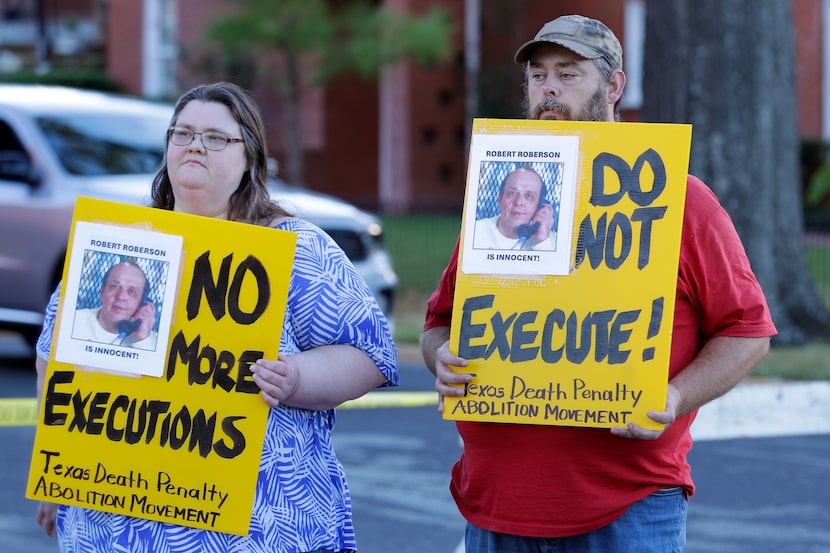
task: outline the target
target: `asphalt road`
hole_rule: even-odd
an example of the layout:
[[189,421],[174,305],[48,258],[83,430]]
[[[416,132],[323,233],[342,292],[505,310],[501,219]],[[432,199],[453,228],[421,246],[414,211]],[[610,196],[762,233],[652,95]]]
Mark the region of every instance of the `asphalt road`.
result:
[[[830,548],[830,432],[805,435],[789,433],[783,436],[748,437],[698,440],[691,455],[698,492],[692,499],[689,512],[687,553],[827,553]],[[459,446],[453,424],[440,419],[433,405],[339,409],[334,441],[350,481],[360,553],[453,553],[461,538],[464,526],[447,491],[450,467],[459,454]],[[54,553],[58,547],[34,523],[35,503],[23,497],[34,431],[34,426],[0,426],[0,467],[0,550],[4,553]],[[0,360],[0,394],[5,397],[31,397],[35,386],[30,360],[7,353]],[[415,357],[403,356],[401,370],[404,391],[430,391],[433,382]]]

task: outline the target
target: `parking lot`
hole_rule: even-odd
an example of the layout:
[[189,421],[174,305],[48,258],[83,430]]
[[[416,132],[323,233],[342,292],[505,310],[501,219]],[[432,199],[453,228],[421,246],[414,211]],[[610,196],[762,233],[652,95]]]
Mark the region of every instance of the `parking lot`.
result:
[[[750,381],[704,408],[693,428],[697,441],[690,457],[698,490],[690,503],[687,553],[825,553],[830,550],[830,478],[830,383],[785,383]],[[401,356],[401,390],[377,392],[376,401],[339,409],[335,443],[350,482],[360,553],[453,553],[462,538],[464,524],[448,492],[449,471],[460,451],[453,423],[441,420],[435,409],[432,382],[413,347],[404,347]],[[0,425],[0,437],[4,444],[0,454],[0,551],[7,553],[54,553],[57,549],[54,541],[47,539],[34,522],[35,503],[23,496],[34,431],[33,425]],[[6,342],[5,359],[0,348],[0,381],[5,399],[0,399],[0,410],[13,396],[33,403],[34,375],[28,360],[8,352],[27,353],[24,344]]]

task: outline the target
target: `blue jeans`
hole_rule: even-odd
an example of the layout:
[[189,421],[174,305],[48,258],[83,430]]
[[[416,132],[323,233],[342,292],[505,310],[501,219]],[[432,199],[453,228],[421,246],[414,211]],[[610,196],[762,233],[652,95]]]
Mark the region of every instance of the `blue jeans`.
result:
[[585,534],[560,538],[542,538],[517,536],[487,531],[468,523],[465,536],[466,553],[681,553],[685,550],[686,533],[687,500],[683,488],[672,488],[659,491],[631,505],[621,517],[607,526]]

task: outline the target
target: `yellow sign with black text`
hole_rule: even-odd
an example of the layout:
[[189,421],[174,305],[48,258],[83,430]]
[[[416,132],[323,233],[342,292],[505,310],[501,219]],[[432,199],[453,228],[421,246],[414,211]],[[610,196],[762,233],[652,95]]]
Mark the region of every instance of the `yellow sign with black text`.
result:
[[[463,397],[444,397],[444,418],[457,420],[607,428],[633,423],[651,429],[660,427],[646,413],[665,409],[675,298],[691,136],[690,125],[478,119],[474,121],[450,340],[450,350],[469,361],[463,371],[475,374]],[[509,178],[516,170],[535,173],[542,182],[542,198],[530,208],[508,198]],[[537,220],[554,221],[549,232],[539,233],[538,223],[516,239],[513,246],[484,241],[511,218],[527,211],[530,226]]]
[[[30,498],[240,535],[247,535],[268,413],[249,368],[259,358],[277,359],[296,238],[291,232],[80,197],[76,203],[53,340],[40,406],[26,495]],[[102,293],[108,277],[96,276],[111,263],[131,263],[144,269],[148,283],[144,300],[156,304],[158,321],[170,321],[153,332],[154,341],[129,342],[127,329],[111,342],[79,333],[81,316],[68,310],[69,304],[81,313],[86,289]],[[55,360],[59,337],[74,362]],[[163,362],[159,367],[144,366],[155,363],[159,351]]]

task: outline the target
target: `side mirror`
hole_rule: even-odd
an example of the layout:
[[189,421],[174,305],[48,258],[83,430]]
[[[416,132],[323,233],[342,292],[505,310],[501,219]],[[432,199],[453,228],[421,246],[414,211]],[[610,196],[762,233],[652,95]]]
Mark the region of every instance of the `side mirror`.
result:
[[272,178],[277,178],[279,171],[279,164],[277,160],[273,158],[269,157],[267,160],[267,166],[268,176]]
[[0,180],[2,180],[25,183],[34,189],[40,182],[41,178],[40,173],[28,155],[23,150],[0,150]]

